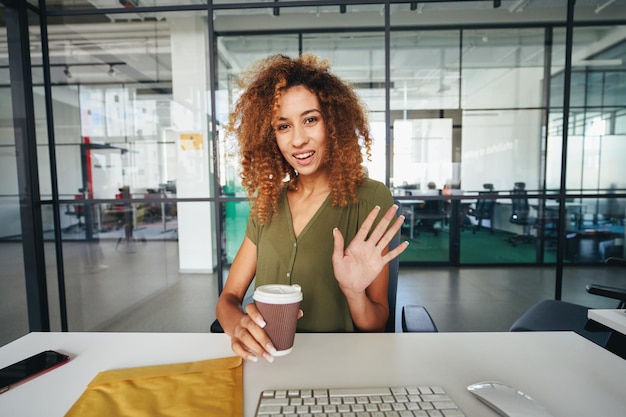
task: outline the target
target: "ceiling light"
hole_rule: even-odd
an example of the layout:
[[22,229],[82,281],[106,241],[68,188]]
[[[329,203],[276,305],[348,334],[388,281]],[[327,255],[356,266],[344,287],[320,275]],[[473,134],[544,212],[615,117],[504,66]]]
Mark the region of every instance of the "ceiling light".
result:
[[573,61],[571,65],[576,67],[583,66],[621,66],[623,62],[622,59],[616,58],[618,59],[593,59],[585,60],[585,59]]
[[67,78],[71,78],[72,76],[72,75],[69,69],[69,66],[66,65],[64,68],[63,72]]
[[119,2],[123,7],[128,8],[133,8],[139,6],[139,0],[119,0]]
[[501,0],[494,0],[493,5],[494,8],[499,8],[501,5]]
[[110,65],[108,72],[108,75],[112,77],[113,76],[115,75],[115,70],[113,65]]
[[597,14],[599,14],[602,10],[610,5],[616,1],[614,0],[608,0],[607,2],[601,5],[598,5],[594,12]]
[[347,10],[347,6],[345,5],[340,5],[340,12],[341,14],[345,14]]
[[417,10],[417,3],[418,2],[415,1],[411,2],[411,10]]
[[509,12],[513,13],[518,12],[522,12],[526,6],[530,3],[530,0],[517,0],[517,1],[508,7]]

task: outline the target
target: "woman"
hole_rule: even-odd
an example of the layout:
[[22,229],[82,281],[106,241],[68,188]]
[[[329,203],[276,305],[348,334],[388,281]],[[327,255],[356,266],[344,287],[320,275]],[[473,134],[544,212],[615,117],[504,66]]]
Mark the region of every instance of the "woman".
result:
[[259,356],[272,362],[275,350],[263,329],[265,323],[253,303],[246,306],[246,315],[241,311],[241,303],[254,277],[256,286],[272,283],[300,284],[303,294],[298,331],[324,332],[345,331],[383,331],[389,312],[387,298],[388,262],[408,247],[407,241],[388,253],[388,244],[404,222],[402,217],[395,218],[396,209],[389,191],[382,183],[366,178],[362,166],[361,142],[369,157],[371,139],[365,114],[357,96],[349,86],[328,71],[328,63],[307,54],[295,59],[279,55],[262,60],[242,81],[243,92],[230,117],[229,133],[234,133],[239,141],[242,164],[242,182],[250,197],[251,213],[244,240],[233,262],[222,293],[217,304],[217,317],[225,332],[230,335],[233,351],[245,359],[256,361]]

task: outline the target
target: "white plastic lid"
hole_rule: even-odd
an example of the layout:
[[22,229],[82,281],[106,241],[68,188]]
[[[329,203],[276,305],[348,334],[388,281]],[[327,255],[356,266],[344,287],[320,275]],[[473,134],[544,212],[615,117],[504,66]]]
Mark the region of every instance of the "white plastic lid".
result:
[[253,295],[253,299],[256,301],[272,304],[288,304],[301,301],[302,297],[301,287],[296,284],[292,285],[276,284],[270,284],[266,285],[263,285],[256,288]]

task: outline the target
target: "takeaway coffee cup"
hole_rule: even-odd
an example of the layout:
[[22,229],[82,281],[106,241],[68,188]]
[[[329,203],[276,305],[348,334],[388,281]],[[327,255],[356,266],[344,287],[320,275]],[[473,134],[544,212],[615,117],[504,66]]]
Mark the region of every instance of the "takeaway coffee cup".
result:
[[293,346],[295,335],[299,309],[302,298],[302,293],[299,285],[268,284],[260,286],[255,289],[253,296],[256,306],[266,322],[265,330],[277,351],[274,356],[280,356],[285,355],[291,352]]

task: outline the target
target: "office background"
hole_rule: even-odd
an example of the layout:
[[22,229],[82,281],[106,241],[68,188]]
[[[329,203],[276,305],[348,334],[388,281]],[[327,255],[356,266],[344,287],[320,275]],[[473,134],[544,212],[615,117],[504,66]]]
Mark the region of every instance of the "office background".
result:
[[[586,282],[625,284],[624,274],[604,268],[606,256],[624,256],[624,220],[626,201],[626,1],[421,1],[258,1],[60,0],[38,1],[0,0],[0,345],[33,330],[206,331],[214,316],[215,301],[244,233],[248,208],[239,180],[235,141],[220,133],[238,93],[236,79],[253,61],[271,54],[312,52],[330,60],[333,72],[354,84],[368,109],[375,140],[372,160],[366,163],[370,176],[388,184],[408,219],[402,234],[412,243],[401,259],[399,301],[425,303],[443,331],[504,330],[531,303],[545,296],[602,305],[583,292]],[[529,206],[529,224],[510,221],[522,186]],[[438,201],[441,212],[429,217],[420,210],[427,200]],[[427,183],[434,182],[443,193],[429,196]]]

